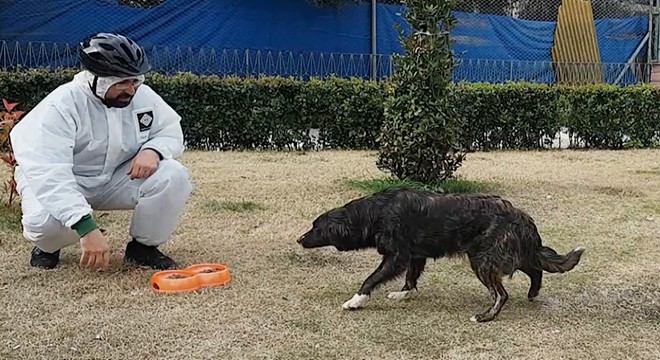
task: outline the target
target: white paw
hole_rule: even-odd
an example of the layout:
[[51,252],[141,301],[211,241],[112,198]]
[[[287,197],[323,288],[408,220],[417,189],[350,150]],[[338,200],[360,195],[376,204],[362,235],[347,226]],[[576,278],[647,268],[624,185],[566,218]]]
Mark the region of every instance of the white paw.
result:
[[397,301],[409,299],[412,295],[412,291],[408,290],[407,291],[403,291],[391,292],[387,295],[387,298],[393,300],[397,300]]
[[474,322],[478,322],[477,321],[476,315],[475,315],[471,317],[470,320],[470,321]]
[[345,302],[342,306],[343,309],[347,310],[352,309],[356,309],[358,308],[365,303],[368,297],[368,295],[361,295],[355,294],[351,299]]

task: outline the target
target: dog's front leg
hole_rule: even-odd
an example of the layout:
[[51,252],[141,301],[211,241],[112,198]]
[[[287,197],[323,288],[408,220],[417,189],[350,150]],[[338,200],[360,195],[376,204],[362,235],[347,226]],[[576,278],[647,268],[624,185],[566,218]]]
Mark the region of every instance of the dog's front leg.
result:
[[378,267],[363,283],[361,287],[353,297],[342,305],[342,309],[349,310],[356,309],[364,304],[374,289],[379,285],[392,279],[403,272],[405,268],[396,256],[390,255],[385,255],[381,263]]
[[406,277],[406,281],[401,291],[390,292],[387,297],[392,300],[404,300],[409,299],[412,295],[412,290],[417,290],[417,282],[421,274],[424,270],[426,263],[426,258],[414,258],[409,262]]

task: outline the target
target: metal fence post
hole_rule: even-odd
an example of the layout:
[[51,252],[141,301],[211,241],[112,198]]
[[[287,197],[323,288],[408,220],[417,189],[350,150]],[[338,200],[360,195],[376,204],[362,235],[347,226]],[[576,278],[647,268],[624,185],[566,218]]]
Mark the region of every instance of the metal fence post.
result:
[[652,14],[652,23],[656,26],[652,30],[652,34],[654,37],[652,41],[651,40],[651,45],[655,44],[655,50],[652,54],[652,60],[653,58],[655,63],[660,62],[660,20],[658,16],[659,12],[658,11],[658,6],[660,5],[658,0],[651,0],[651,6],[650,10]]
[[371,51],[371,80],[376,80],[377,74],[377,40],[376,25],[377,21],[376,0],[371,0]]
[[[653,4],[654,0],[649,0],[648,19],[648,35],[647,50],[646,65],[650,64],[652,61],[652,56],[653,34]],[[651,73],[650,66],[648,69],[648,81],[650,82]]]

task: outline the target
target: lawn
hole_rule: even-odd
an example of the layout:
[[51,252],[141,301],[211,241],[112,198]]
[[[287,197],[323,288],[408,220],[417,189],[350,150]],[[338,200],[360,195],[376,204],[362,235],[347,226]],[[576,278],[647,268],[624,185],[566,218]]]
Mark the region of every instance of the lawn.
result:
[[183,158],[197,187],[176,236],[163,250],[185,265],[200,262],[227,263],[234,279],[227,287],[206,289],[193,294],[157,295],[148,288],[151,270],[124,268],[121,264],[130,212],[118,212],[99,217],[103,227],[107,229],[113,251],[111,269],[101,273],[78,269],[79,247],[65,248],[59,268],[47,272],[28,267],[29,247],[21,237],[18,212],[2,208],[0,216],[0,359],[493,359],[658,359],[660,353],[660,150],[615,151],[498,152],[469,154],[458,175],[477,189],[501,194],[529,212],[536,220],[545,243],[563,253],[579,245],[587,247],[581,263],[570,273],[546,275],[540,295],[532,304],[525,299],[530,279],[520,272],[504,283],[511,297],[495,322],[476,324],[469,317],[491,306],[490,294],[475,277],[464,259],[430,261],[414,298],[400,303],[386,298],[387,293],[401,288],[402,279],[379,288],[362,310],[350,312],[340,309],[380,261],[375,251],[340,253],[332,249],[302,250],[295,241],[319,213],[366,193],[384,175],[375,168],[375,153],[339,151],[299,154],[256,152],[188,152]]

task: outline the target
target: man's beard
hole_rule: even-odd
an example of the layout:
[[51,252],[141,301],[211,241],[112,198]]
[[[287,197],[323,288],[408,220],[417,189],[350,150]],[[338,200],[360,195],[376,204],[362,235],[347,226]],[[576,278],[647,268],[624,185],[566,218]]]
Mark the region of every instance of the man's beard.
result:
[[132,96],[126,100],[112,99],[104,99],[103,101],[108,107],[121,108],[127,107],[131,102],[133,98]]

